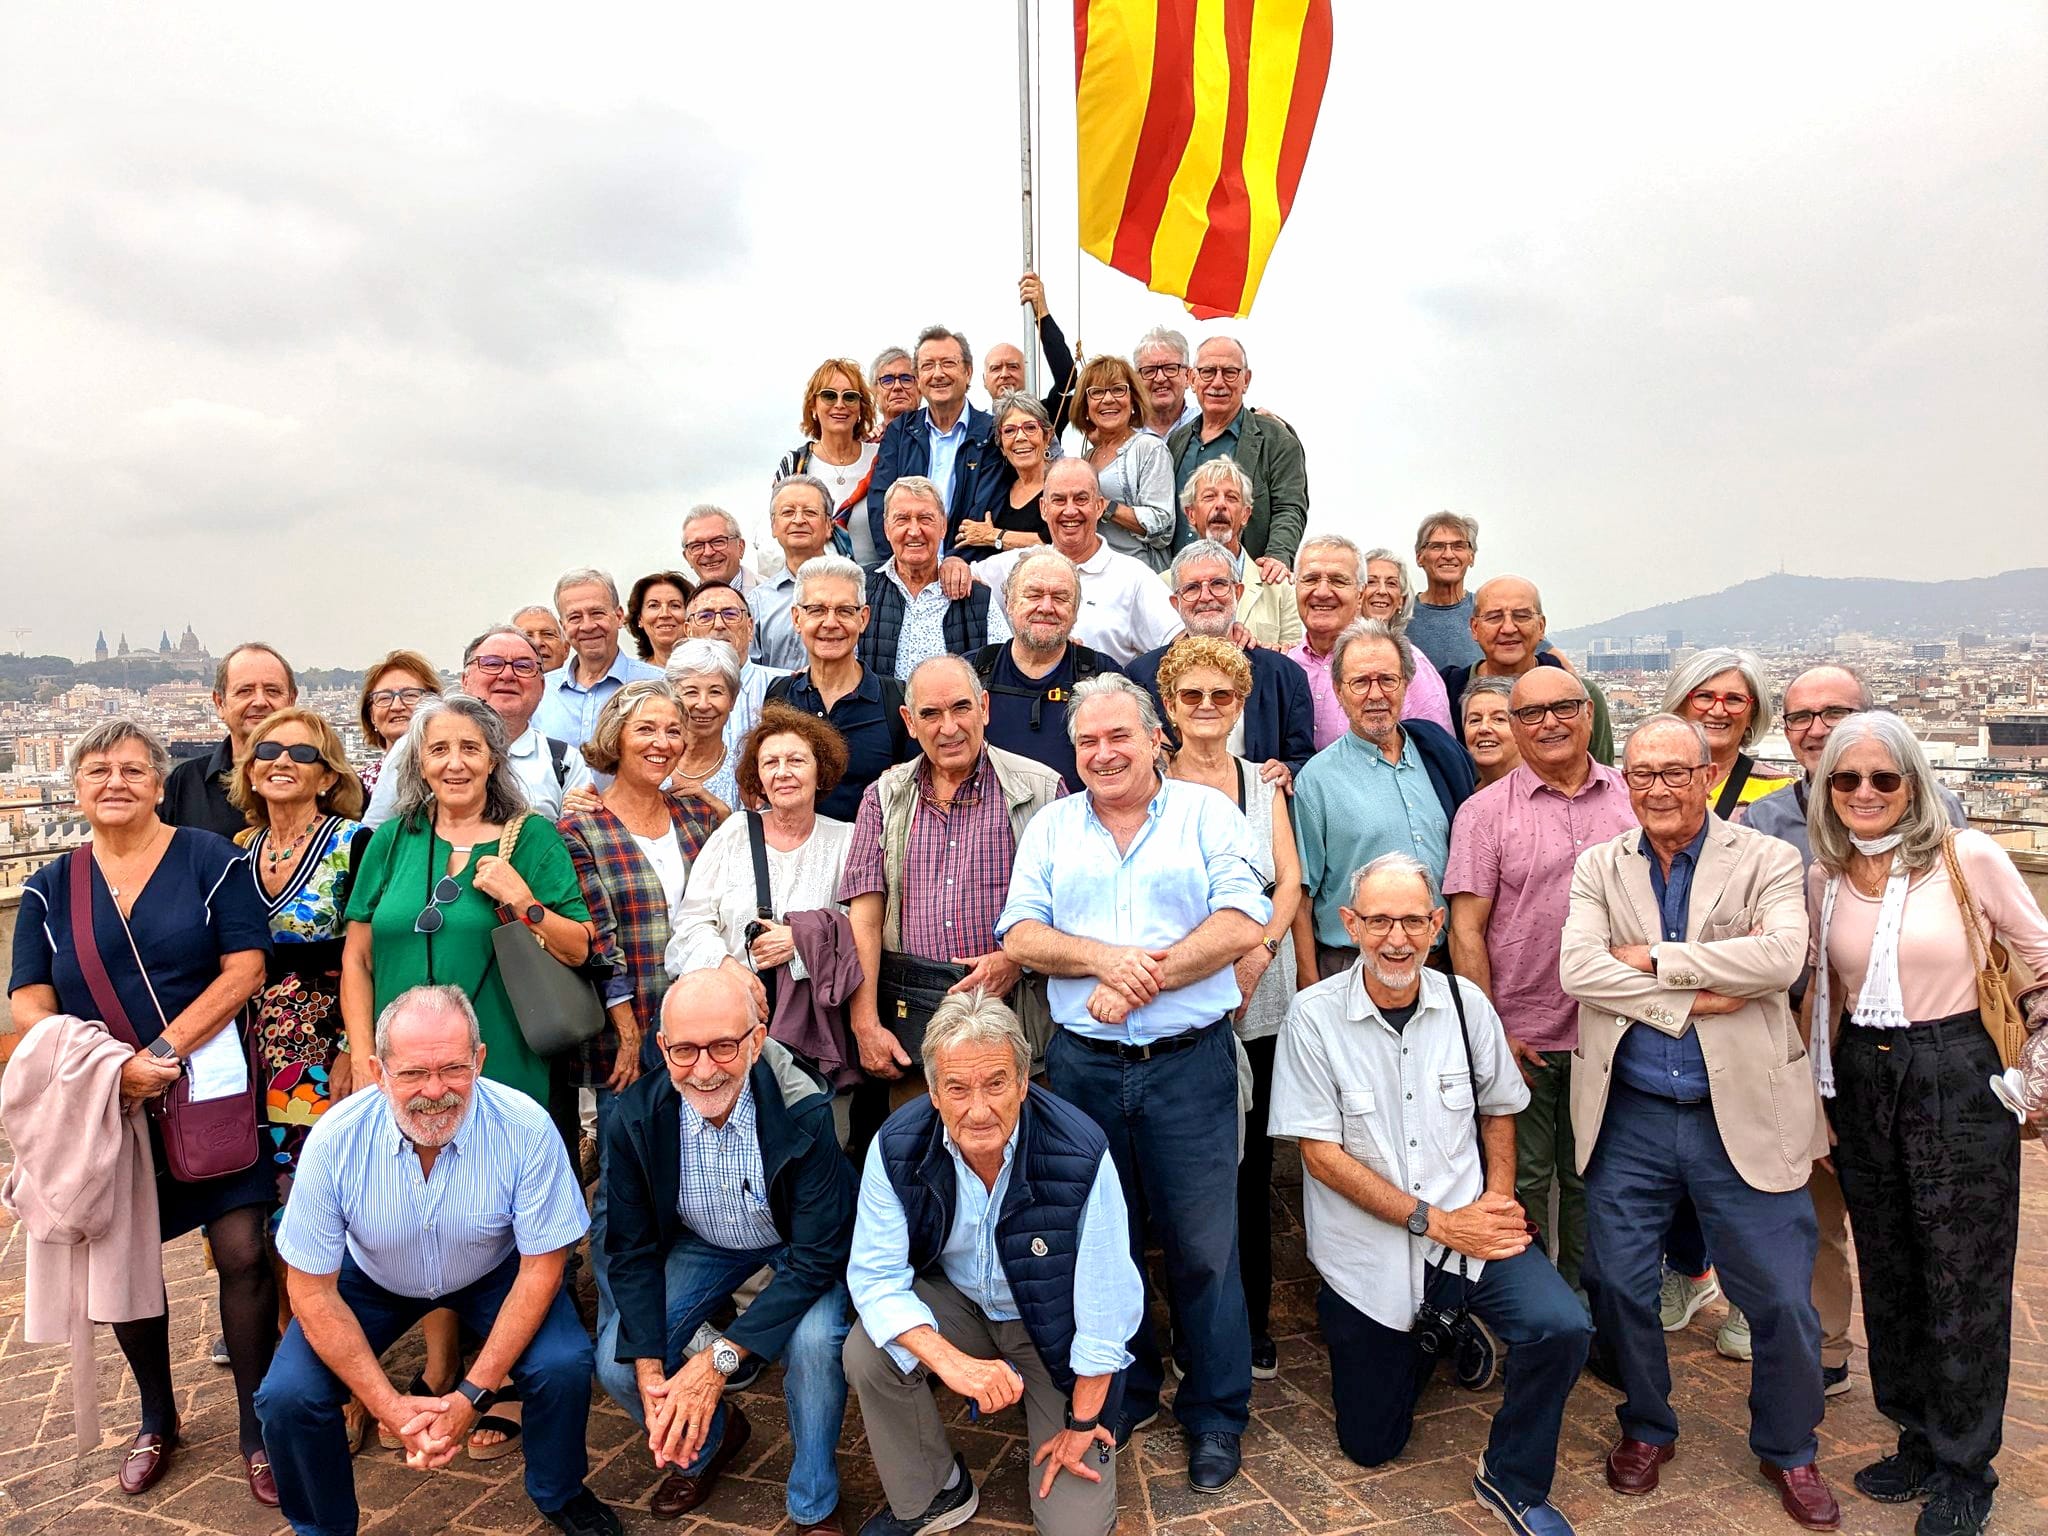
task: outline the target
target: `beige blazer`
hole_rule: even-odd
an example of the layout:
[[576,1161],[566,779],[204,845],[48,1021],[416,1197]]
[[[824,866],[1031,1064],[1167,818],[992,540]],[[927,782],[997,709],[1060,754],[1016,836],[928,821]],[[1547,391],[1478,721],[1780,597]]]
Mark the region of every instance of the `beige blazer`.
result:
[[[1613,1057],[1625,1029],[1645,1026],[1675,1037],[1685,1030],[1696,990],[1748,999],[1736,1013],[1691,1019],[1708,1069],[1712,1110],[1730,1161],[1752,1187],[1774,1193],[1804,1188],[1814,1159],[1826,1154],[1826,1130],[1809,1062],[1786,991],[1805,965],[1808,928],[1801,860],[1790,843],[1711,816],[1691,889],[1686,943],[1661,942],[1661,925],[1640,828],[1581,852],[1575,866],[1559,967],[1563,988],[1579,1002],[1579,1043],[1573,1059],[1572,1114],[1579,1168],[1583,1173],[1597,1142],[1611,1087]],[[1614,959],[1610,946],[1660,944],[1654,977]]]

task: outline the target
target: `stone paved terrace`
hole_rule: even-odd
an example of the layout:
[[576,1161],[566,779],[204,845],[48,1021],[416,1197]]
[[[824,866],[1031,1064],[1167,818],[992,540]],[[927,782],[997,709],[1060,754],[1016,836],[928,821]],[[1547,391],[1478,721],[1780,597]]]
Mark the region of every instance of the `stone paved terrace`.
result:
[[[1327,1365],[1313,1331],[1313,1288],[1299,1229],[1298,1171],[1284,1172],[1274,1331],[1281,1336],[1282,1377],[1256,1386],[1243,1478],[1221,1497],[1203,1498],[1187,1488],[1180,1439],[1167,1417],[1122,1455],[1119,1536],[1307,1536],[1363,1530],[1453,1536],[1503,1529],[1469,1497],[1469,1479],[1500,1395],[1472,1396],[1438,1383],[1424,1399],[1407,1456],[1373,1473],[1340,1456],[1327,1406]],[[167,1254],[176,1372],[190,1442],[161,1485],[142,1501],[122,1498],[112,1481],[119,1448],[133,1431],[134,1396],[108,1330],[100,1329],[99,1376],[106,1438],[82,1463],[74,1454],[66,1350],[21,1341],[22,1234],[0,1232],[0,1536],[150,1536],[214,1531],[258,1536],[287,1529],[246,1497],[235,1452],[233,1402],[227,1374],[204,1358],[216,1317],[197,1239],[181,1240]],[[1671,1340],[1682,1449],[1655,1496],[1639,1501],[1612,1496],[1600,1475],[1616,1395],[1587,1376],[1573,1397],[1565,1426],[1555,1498],[1585,1534],[1792,1532],[1746,1451],[1747,1368],[1718,1358],[1711,1347],[1718,1306]],[[782,1481],[790,1457],[774,1372],[743,1398],[757,1432],[737,1468],[693,1519],[667,1526],[645,1513],[656,1478],[629,1422],[599,1393],[590,1420],[593,1488],[622,1511],[629,1530],[689,1536],[764,1536],[784,1528]],[[2048,1154],[2027,1148],[2024,1209],[2002,1486],[1993,1531],[2048,1534],[2048,1272]],[[551,1530],[522,1494],[519,1457],[416,1475],[373,1446],[356,1464],[365,1529],[396,1536],[449,1532],[496,1536]],[[1874,1505],[1849,1491],[1849,1475],[1891,1440],[1875,1410],[1858,1360],[1853,1394],[1833,1401],[1822,1432],[1821,1464],[1842,1497],[1847,1534],[1905,1536],[1914,1510]],[[948,1397],[956,1442],[985,1488],[980,1516],[965,1531],[1029,1528],[1023,1478],[1030,1454],[1016,1410],[970,1426],[963,1405]],[[841,1454],[848,1536],[881,1502],[852,1403]],[[402,1343],[389,1362],[409,1374],[414,1360]]]

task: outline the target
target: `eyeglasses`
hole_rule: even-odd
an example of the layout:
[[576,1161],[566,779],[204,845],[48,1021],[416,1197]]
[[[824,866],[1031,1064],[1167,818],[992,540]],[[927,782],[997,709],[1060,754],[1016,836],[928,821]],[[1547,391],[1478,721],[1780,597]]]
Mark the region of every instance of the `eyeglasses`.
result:
[[1206,383],[1219,379],[1228,384],[1236,384],[1247,370],[1239,366],[1213,365],[1198,365],[1194,370],[1197,377]]
[[796,604],[794,610],[814,622],[821,622],[829,618],[844,624],[851,624],[857,621],[864,610],[860,605]]
[[1212,708],[1221,709],[1240,698],[1238,692],[1231,688],[1204,690],[1196,688],[1181,688],[1176,690],[1176,695],[1181,706],[1186,709],[1195,709],[1206,703]]
[[733,539],[732,535],[722,534],[708,538],[685,541],[682,547],[684,553],[694,564],[699,556],[721,552]]
[[401,688],[374,690],[366,695],[366,702],[374,708],[399,704],[408,706],[416,704],[430,691],[417,686]]
[[1431,541],[1420,546],[1420,552],[1428,555],[1461,554],[1469,552],[1472,547],[1469,541],[1461,539],[1453,541]]
[[1039,434],[1045,430],[1034,419],[1025,421],[1006,424],[999,429],[999,435],[1006,439]]
[[1190,581],[1180,586],[1176,592],[1176,596],[1185,597],[1208,593],[1227,595],[1235,591],[1237,584],[1233,577],[1218,577]]
[[1535,622],[1541,615],[1534,610],[1522,609],[1513,610],[1492,610],[1476,616],[1476,622],[1492,627],[1497,627],[1511,620],[1518,627],[1525,627]]
[[914,386],[916,377],[912,374],[899,372],[879,375],[875,381],[876,386],[884,388]]
[[738,607],[704,608],[688,615],[686,621],[693,626],[706,628],[724,626],[732,626],[748,616],[748,610]]
[[429,903],[415,919],[414,932],[421,935],[433,935],[442,929],[445,919],[441,908],[454,904],[461,898],[461,887],[453,877],[444,875],[433,888]]
[[256,744],[250,751],[256,761],[273,762],[287,756],[296,764],[304,766],[313,766],[324,761],[321,749],[311,744],[286,744],[273,740],[266,740]]
[[494,677],[509,669],[516,678],[529,679],[540,674],[542,668],[538,661],[529,657],[510,658],[494,655],[478,655],[471,658],[471,665],[488,676]]
[[1783,727],[1792,732],[1804,731],[1817,720],[1823,721],[1831,728],[1857,711],[1847,706],[1831,706],[1821,710],[1805,709],[1786,711],[1783,716]]
[[921,361],[917,365],[917,373],[921,376],[958,371],[964,367],[963,362],[956,358],[941,358]]
[[1903,785],[1907,776],[1897,771],[1881,770],[1865,775],[1857,772],[1843,770],[1829,775],[1828,783],[1831,790],[1840,794],[1853,794],[1866,782],[1878,793],[1887,795],[1897,792]]
[[461,1087],[471,1082],[478,1073],[473,1058],[471,1062],[447,1065],[435,1068],[387,1070],[384,1075],[398,1089],[408,1092],[422,1086],[431,1078],[437,1078],[451,1086]]
[[687,1069],[695,1065],[700,1055],[708,1055],[715,1064],[722,1066],[730,1065],[737,1060],[746,1042],[746,1037],[720,1039],[703,1046],[685,1042],[673,1042],[658,1034],[657,1039],[666,1058],[677,1067]]
[[1405,679],[1399,674],[1365,674],[1346,679],[1342,684],[1345,691],[1354,695],[1363,696],[1377,689],[1381,693],[1390,697],[1404,685]]
[[1710,690],[1700,689],[1687,694],[1688,700],[1693,708],[1702,712],[1718,707],[1728,714],[1739,714],[1747,711],[1754,702],[1753,696],[1745,692],[1718,693]]
[[1128,385],[1118,384],[1113,386],[1091,387],[1085,393],[1087,399],[1094,400],[1107,400],[1129,399],[1129,389]]
[[1675,789],[1686,788],[1707,765],[1706,764],[1668,767],[1663,769],[1631,768],[1626,770],[1624,776],[1630,787],[1639,790],[1647,790],[1660,780],[1665,786]]
[[123,785],[140,785],[155,777],[155,770],[148,765],[126,764],[117,766],[101,763],[81,769],[77,777],[81,783],[94,787],[102,787],[117,777]]
[[1419,940],[1430,932],[1435,922],[1434,915],[1410,915],[1364,914],[1352,913],[1362,930],[1368,937],[1379,938],[1386,936],[1398,922],[1405,937]]
[[1170,362],[1138,366],[1136,370],[1140,377],[1149,380],[1154,380],[1175,377],[1185,369],[1185,364]]
[[1546,714],[1555,716],[1560,722],[1574,720],[1587,706],[1588,701],[1581,699],[1565,699],[1544,704],[1537,704],[1515,708],[1510,711],[1514,718],[1522,724],[1532,728],[1540,725]]
[[829,405],[845,404],[857,406],[862,403],[861,393],[855,390],[837,390],[829,388],[821,388],[815,392],[815,398]]

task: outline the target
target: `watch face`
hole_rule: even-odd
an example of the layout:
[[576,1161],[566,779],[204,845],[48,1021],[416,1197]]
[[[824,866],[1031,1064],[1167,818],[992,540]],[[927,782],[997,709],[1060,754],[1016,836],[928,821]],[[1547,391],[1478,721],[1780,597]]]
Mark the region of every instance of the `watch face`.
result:
[[545,919],[545,908],[537,903],[528,907],[526,911],[527,921],[531,924],[537,925]]

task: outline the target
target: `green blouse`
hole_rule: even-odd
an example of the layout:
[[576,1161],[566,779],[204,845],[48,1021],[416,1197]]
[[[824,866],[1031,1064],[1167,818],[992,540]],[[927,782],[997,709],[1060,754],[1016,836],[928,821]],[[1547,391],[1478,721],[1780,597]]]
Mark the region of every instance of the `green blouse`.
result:
[[[415,986],[435,984],[456,985],[473,1001],[487,1053],[484,1076],[528,1094],[545,1106],[550,1093],[547,1061],[530,1050],[522,1036],[495,959],[490,936],[500,923],[494,902],[470,884],[477,859],[497,851],[497,839],[477,844],[455,880],[461,896],[442,908],[443,926],[431,936],[415,933],[415,924],[449,858],[450,844],[433,833],[429,817],[391,819],[377,828],[361,860],[347,910],[348,921],[370,923],[376,1010]],[[531,888],[535,900],[552,912],[585,923],[590,916],[571,859],[553,824],[534,814],[521,826],[511,863]]]

